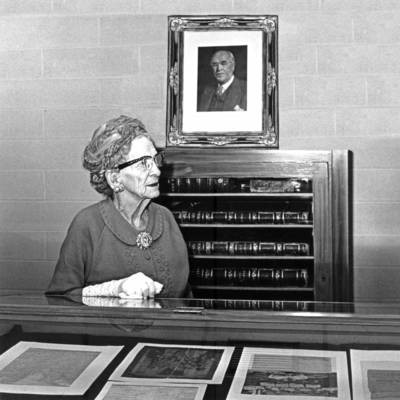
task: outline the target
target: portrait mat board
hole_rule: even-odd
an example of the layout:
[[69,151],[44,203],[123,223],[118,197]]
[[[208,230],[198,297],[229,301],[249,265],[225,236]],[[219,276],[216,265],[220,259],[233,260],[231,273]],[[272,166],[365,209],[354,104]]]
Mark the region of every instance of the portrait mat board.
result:
[[245,347],[243,351],[226,400],[326,400],[330,399],[341,400],[350,400],[350,390],[348,377],[347,358],[345,352],[290,349],[264,348],[255,348]]
[[355,350],[351,349],[350,352],[352,379],[353,400],[367,400],[380,398],[390,400],[399,398],[400,388],[400,350]]
[[204,396],[207,386],[206,384],[188,384],[176,383],[154,382],[155,383],[144,382],[135,384],[127,382],[114,382],[108,381],[95,399],[96,400],[161,400],[202,400]]
[[[247,131],[262,132],[262,85],[259,84],[262,80],[262,31],[231,31],[223,30],[210,32],[196,32],[190,31],[184,32],[185,50],[183,62],[183,91],[182,108],[183,112],[182,121],[182,131],[189,133],[198,131],[209,132],[238,132]],[[247,64],[249,70],[247,74],[247,111],[217,112],[197,112],[198,54],[198,49],[206,46],[220,47],[247,46]]]
[[235,347],[182,345],[168,344],[138,343],[115,370],[109,379],[113,381],[142,382],[154,382],[154,380],[161,382],[201,383],[216,384],[222,383],[226,371]]
[[100,346],[29,342],[21,341],[0,355],[0,392],[9,393],[24,393],[46,395],[83,395],[94,381],[121,350],[124,346]]

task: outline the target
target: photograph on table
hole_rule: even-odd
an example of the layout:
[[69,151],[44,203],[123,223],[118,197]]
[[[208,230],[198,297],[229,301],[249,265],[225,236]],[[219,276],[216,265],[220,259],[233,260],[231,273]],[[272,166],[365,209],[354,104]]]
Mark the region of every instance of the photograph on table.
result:
[[232,16],[169,16],[169,45],[167,99],[167,146],[254,146],[278,148],[278,87],[277,38],[278,20],[277,16]]
[[205,384],[193,384],[154,382],[155,383],[144,382],[135,384],[126,382],[112,382],[108,381],[105,385],[95,400],[162,400],[203,400],[207,385]]
[[151,382],[155,380],[165,382],[200,383],[218,384],[222,383],[226,371],[234,349],[234,347],[164,344],[138,343],[126,357],[113,373],[109,379],[115,381],[144,382]]
[[28,342],[21,341],[0,355],[0,392],[9,393],[17,393],[47,395],[83,395],[94,381],[121,350],[123,346],[99,346]]
[[341,400],[350,400],[350,387],[348,377],[347,357],[345,351],[323,351],[294,349],[258,348],[244,347],[231,387],[228,394],[227,400],[324,400],[332,399]]
[[351,349],[350,352],[353,395],[353,400],[372,400],[379,399],[392,400],[400,398],[400,350],[357,350]]

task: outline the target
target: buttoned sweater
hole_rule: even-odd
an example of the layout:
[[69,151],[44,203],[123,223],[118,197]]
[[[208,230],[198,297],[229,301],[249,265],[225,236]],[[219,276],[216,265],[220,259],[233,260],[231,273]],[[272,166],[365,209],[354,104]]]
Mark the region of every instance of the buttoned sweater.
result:
[[115,207],[111,199],[106,199],[81,210],[73,219],[61,248],[59,258],[50,284],[46,294],[68,294],[73,295],[81,293],[83,287],[113,280],[123,279],[139,271],[164,285],[159,297],[181,297],[187,295],[189,270],[187,248],[181,232],[171,212],[163,206],[152,202],[148,205],[149,217],[146,232],[150,233],[153,239],[151,246],[146,249],[137,248],[136,239],[139,231],[127,222]]

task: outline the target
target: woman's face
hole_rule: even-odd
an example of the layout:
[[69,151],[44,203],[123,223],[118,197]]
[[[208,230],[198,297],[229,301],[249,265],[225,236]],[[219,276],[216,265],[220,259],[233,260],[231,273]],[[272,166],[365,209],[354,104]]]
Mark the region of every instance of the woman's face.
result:
[[[155,163],[150,160],[149,164],[151,165],[150,169],[146,169],[146,162],[139,161],[127,167],[120,170],[120,177],[119,181],[124,185],[125,191],[133,195],[137,200],[157,198],[160,194],[159,189],[159,184],[160,170]],[[145,156],[153,157],[158,153],[150,140],[144,136],[133,139],[130,150],[126,157],[126,162]]]

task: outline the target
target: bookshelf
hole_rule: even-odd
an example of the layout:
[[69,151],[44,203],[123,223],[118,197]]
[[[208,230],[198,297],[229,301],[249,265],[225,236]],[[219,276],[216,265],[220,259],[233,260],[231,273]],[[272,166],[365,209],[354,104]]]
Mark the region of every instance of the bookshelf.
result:
[[171,210],[180,226],[188,247],[190,262],[190,281],[195,297],[202,298],[319,301],[350,301],[352,297],[352,273],[350,264],[349,223],[349,152],[345,150],[319,151],[282,151],[244,148],[166,148],[160,188],[162,196],[157,200]]

